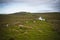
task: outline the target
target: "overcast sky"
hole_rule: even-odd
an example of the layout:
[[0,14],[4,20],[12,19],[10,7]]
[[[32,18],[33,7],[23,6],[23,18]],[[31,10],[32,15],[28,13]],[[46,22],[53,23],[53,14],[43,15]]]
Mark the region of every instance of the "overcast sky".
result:
[[0,14],[3,13],[11,13],[23,11],[30,12],[60,12],[60,0],[0,0]]

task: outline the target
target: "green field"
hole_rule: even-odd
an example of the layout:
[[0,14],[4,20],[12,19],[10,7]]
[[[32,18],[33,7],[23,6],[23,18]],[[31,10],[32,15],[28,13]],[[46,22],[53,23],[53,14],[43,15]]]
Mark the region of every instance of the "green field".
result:
[[[18,12],[20,13],[6,14],[0,14],[0,40],[60,40],[60,13],[36,13],[22,12]],[[45,21],[41,21],[38,19],[40,16],[44,18],[45,19],[47,19]],[[7,25],[8,23],[8,27]]]

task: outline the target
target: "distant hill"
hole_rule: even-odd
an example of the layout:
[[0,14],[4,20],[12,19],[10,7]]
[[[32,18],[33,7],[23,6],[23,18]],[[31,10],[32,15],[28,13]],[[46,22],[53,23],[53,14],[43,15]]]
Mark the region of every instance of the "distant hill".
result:
[[14,19],[12,20],[17,19],[18,21],[19,18],[24,19],[28,19],[26,20],[32,19],[33,20],[37,20],[40,16],[48,20],[60,20],[60,13],[59,12],[47,13],[36,13],[24,12],[16,12],[18,13],[6,14],[0,14],[0,20],[6,20],[7,22],[7,19]]

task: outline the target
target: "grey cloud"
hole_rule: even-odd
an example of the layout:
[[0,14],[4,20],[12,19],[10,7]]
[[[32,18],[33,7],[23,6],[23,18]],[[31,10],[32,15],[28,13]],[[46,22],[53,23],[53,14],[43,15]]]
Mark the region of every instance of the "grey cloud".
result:
[[59,11],[60,11],[60,1],[58,1],[55,5],[55,9]]
[[12,3],[17,2],[17,3],[20,2],[26,2],[26,0],[0,0],[0,3],[9,3],[14,2]]
[[[42,11],[40,10],[42,8],[42,10],[46,11],[46,9],[47,9],[48,12],[51,9],[55,11],[56,10],[56,11],[60,11],[60,0],[0,0],[0,3],[4,3],[5,4],[5,3],[8,4],[10,6],[10,4],[12,5],[11,3],[13,3],[13,5],[17,5],[17,4],[20,4],[18,5],[19,6],[21,5],[21,6],[26,6],[26,5],[30,7],[31,6],[33,8],[35,7],[37,10],[36,11],[38,11],[39,10],[39,11]],[[44,6],[45,8],[43,9],[43,7],[40,6]],[[23,3],[24,5],[22,5]],[[25,5],[25,4],[27,4]],[[47,9],[47,8],[49,8]],[[7,6],[7,5],[6,5]],[[45,7],[46,6],[46,7]],[[41,7],[41,8],[40,7]],[[46,9],[45,8],[46,8]],[[34,10],[35,10],[35,9]],[[45,9],[45,10],[44,9]],[[48,10],[49,9],[49,10]]]
[[[4,2],[28,2],[29,3],[30,2],[30,3],[33,2],[33,3],[38,3],[38,2],[41,3],[42,2],[42,3],[49,3],[49,2],[51,3],[51,2],[53,2],[53,1],[56,2],[57,0],[0,0],[0,2],[4,3]],[[59,1],[59,0],[58,1]]]
[[10,2],[15,3],[22,3],[26,4],[35,5],[46,4],[54,4],[59,2],[59,0],[0,0],[0,3],[12,3]]
[[59,6],[60,2],[59,0],[0,0],[0,3],[7,3],[7,4],[12,2],[13,3],[19,3],[28,4],[32,6],[34,6],[45,5],[43,4],[50,6],[52,5],[54,8],[55,4],[57,6]]
[[0,3],[5,3],[12,2],[12,0],[0,0]]

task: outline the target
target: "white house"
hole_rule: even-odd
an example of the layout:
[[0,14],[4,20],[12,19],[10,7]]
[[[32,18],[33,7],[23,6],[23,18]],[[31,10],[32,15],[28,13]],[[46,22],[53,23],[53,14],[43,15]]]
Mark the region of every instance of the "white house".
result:
[[39,17],[39,20],[44,21],[45,21],[45,19],[41,17]]

